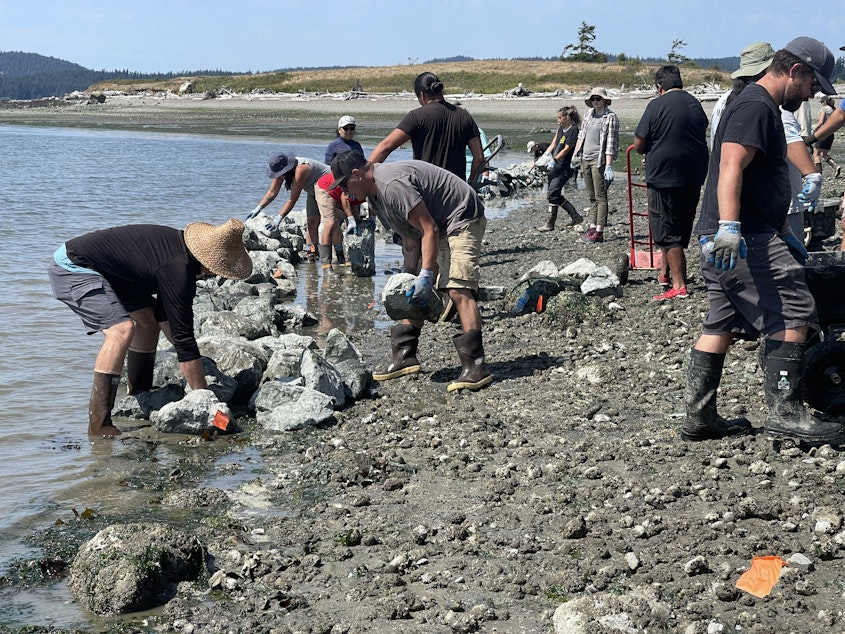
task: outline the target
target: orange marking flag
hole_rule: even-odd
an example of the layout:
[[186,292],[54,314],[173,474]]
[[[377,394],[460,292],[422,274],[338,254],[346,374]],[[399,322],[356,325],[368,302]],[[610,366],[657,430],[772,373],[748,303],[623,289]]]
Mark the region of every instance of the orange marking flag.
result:
[[220,429],[224,432],[228,430],[230,422],[230,418],[226,414],[219,410],[216,413],[212,422],[213,426]]
[[779,578],[783,566],[788,564],[778,556],[764,556],[752,558],[751,568],[740,576],[736,584],[737,588],[745,591],[757,597],[762,598],[768,596]]

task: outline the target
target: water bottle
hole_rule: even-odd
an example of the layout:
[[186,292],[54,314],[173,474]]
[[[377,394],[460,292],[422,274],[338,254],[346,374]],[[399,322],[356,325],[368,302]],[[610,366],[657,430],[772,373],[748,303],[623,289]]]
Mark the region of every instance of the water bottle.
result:
[[714,246],[714,242],[710,237],[706,236],[701,236],[699,241],[700,243],[702,254],[706,257],[710,255],[713,250]]
[[529,301],[531,296],[530,289],[526,289],[518,298],[510,311],[512,315],[518,315],[522,313]]

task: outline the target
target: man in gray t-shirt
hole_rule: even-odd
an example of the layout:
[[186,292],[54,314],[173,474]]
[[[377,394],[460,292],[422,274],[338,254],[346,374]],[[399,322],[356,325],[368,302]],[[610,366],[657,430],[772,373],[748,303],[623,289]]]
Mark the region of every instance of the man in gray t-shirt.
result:
[[[405,270],[417,274],[413,287],[408,292],[411,304],[426,306],[435,287],[447,295],[455,307],[464,333],[455,337],[454,343],[461,361],[462,371],[458,379],[447,387],[448,391],[483,388],[493,380],[486,368],[481,335],[481,317],[475,297],[478,287],[480,268],[480,247],[486,223],[483,205],[474,190],[462,179],[442,168],[420,161],[402,161],[385,164],[370,163],[358,152],[345,152],[332,160],[332,172],[335,178],[329,189],[340,188],[359,199],[367,198],[370,208],[387,227],[401,236]],[[407,320],[391,328],[392,361],[385,371],[372,374],[375,379],[381,381],[417,373],[421,368],[416,356],[423,321]]]

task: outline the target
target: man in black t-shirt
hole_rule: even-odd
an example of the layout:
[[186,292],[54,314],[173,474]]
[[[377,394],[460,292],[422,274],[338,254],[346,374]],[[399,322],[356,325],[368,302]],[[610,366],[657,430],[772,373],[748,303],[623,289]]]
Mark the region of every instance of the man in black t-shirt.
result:
[[649,103],[635,131],[634,149],[641,154],[647,154],[646,175],[649,217],[653,242],[662,250],[661,283],[671,284],[671,288],[652,298],[659,301],[687,297],[685,250],[688,246],[702,185],[707,175],[708,150],[706,140],[707,118],[698,100],[684,90],[679,69],[674,64],[660,67],[654,76],[659,98]]
[[233,218],[219,227],[199,222],[190,224],[183,230],[155,225],[130,225],[101,230],[70,239],[57,249],[48,270],[55,297],[70,307],[82,320],[89,334],[103,332],[104,341],[95,362],[94,380],[89,405],[89,434],[112,437],[122,433],[113,425],[111,414],[125,358],[127,363],[127,388],[129,395],[151,389],[157,343],[161,331],[173,343],[183,375],[191,389],[207,389],[201,357],[193,332],[193,301],[198,277],[211,273],[232,279],[244,279],[252,273],[252,263],[243,243],[244,224]]
[[701,335],[690,353],[686,389],[686,419],[680,434],[687,440],[701,440],[750,431],[748,420],[728,421],[716,413],[716,395],[727,350],[736,336],[756,341],[761,334],[765,336],[761,358],[768,415],[764,427],[769,433],[794,437],[809,444],[845,445],[845,425],[823,421],[810,414],[803,404],[803,381],[806,335],[816,321],[814,300],[806,285],[803,266],[796,259],[804,247],[788,229],[787,215],[790,193],[785,137],[778,106],[793,112],[819,89],[829,95],[835,92],[829,80],[834,64],[833,55],[820,41],[800,36],[776,53],[767,72],[756,84],[747,87],[728,107],[717,129],[700,218],[694,230],[701,236],[702,252],[701,266],[710,304]]

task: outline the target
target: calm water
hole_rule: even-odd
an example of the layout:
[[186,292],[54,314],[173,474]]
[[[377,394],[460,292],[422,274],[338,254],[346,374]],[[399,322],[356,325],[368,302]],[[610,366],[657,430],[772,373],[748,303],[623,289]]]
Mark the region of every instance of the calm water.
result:
[[[0,576],[12,560],[42,554],[23,541],[29,534],[54,524],[56,520],[73,521],[73,509],[93,508],[100,514],[119,514],[145,503],[144,494],[122,483],[143,476],[143,460],[138,460],[136,446],[87,438],[87,402],[94,359],[102,338],[85,335],[78,318],[52,298],[45,268],[55,247],[68,238],[99,228],[130,223],[155,223],[178,227],[197,220],[218,224],[231,216],[244,217],[268,189],[263,167],[268,155],[281,149],[321,160],[325,145],[281,144],[254,140],[0,125],[0,239],[5,257],[0,258],[0,403],[4,423],[0,429],[0,479],[3,483],[4,512],[0,517]],[[399,250],[380,241],[377,248],[378,272],[374,278],[322,278],[315,265],[299,264],[299,290],[296,300],[321,318],[311,334],[322,335],[334,326],[346,330],[387,326],[388,322],[377,301],[384,283],[383,271],[401,258]],[[52,588],[23,592],[0,590],[0,624],[52,625],[93,630],[97,625],[73,603],[63,582]],[[505,207],[488,206],[490,217],[505,214],[521,202],[513,199]],[[156,464],[166,467],[168,456],[166,444],[155,457]],[[496,165],[523,160],[525,155],[511,154]],[[284,202],[284,191],[269,209],[276,212]],[[409,158],[408,151],[398,150],[390,159]]]

